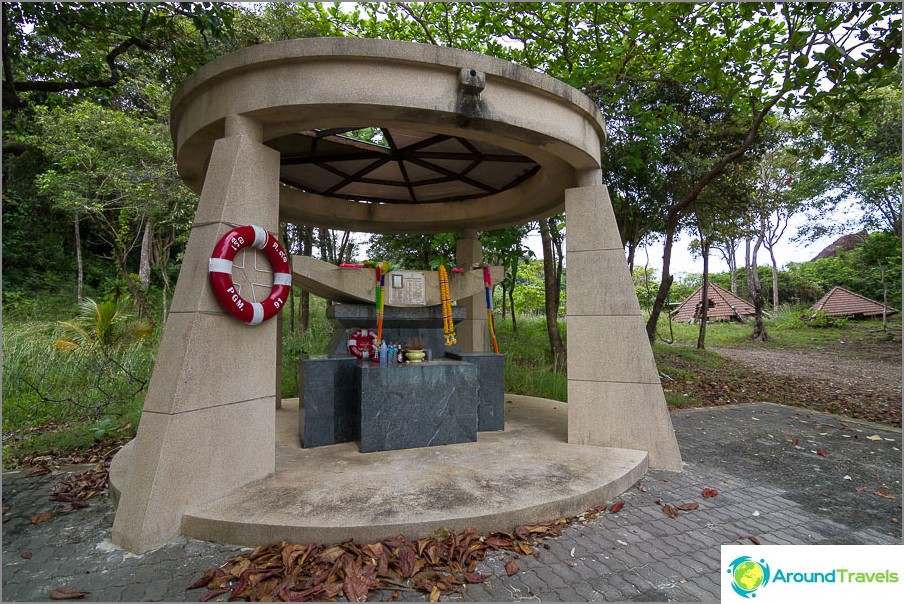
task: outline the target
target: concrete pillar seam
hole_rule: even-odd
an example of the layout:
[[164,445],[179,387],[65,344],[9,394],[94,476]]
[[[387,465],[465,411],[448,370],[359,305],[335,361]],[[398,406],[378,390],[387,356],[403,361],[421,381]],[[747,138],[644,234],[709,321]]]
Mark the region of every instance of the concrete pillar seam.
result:
[[174,417],[193,413],[206,411],[211,409],[227,407],[233,405],[251,403],[258,401],[264,401],[270,398],[268,395],[263,397],[258,397],[214,405],[192,409],[177,411],[170,413],[151,410],[143,410],[143,413],[153,414],[163,416]]

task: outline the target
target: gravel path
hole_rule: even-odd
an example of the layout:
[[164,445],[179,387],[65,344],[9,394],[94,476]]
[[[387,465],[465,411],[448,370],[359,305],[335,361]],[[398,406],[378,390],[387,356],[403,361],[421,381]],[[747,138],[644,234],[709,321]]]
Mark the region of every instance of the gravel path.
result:
[[887,396],[900,400],[902,391],[902,368],[899,359],[876,358],[872,360],[853,358],[830,351],[800,351],[773,349],[712,349],[723,355],[750,367],[773,375],[819,381],[829,388],[840,390],[851,390],[857,393],[874,393],[881,396]]
[[876,351],[872,358],[851,355],[845,351],[825,350],[749,349],[712,349],[717,352],[760,373],[791,381],[798,386],[799,400],[804,406],[828,412],[881,421],[892,426],[901,426],[902,380],[900,351]]

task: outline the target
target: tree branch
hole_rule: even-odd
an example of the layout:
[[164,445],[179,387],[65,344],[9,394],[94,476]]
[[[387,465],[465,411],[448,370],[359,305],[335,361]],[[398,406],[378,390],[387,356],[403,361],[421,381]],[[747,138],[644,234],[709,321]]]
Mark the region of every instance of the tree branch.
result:
[[439,46],[439,44],[431,33],[427,24],[404,2],[394,2],[398,6],[407,14],[419,24],[431,44]]

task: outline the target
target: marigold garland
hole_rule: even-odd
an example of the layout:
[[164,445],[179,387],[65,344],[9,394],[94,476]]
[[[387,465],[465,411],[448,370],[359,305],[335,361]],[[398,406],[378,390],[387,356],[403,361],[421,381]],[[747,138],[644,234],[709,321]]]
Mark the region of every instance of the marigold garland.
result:
[[451,301],[448,274],[444,265],[439,266],[440,289],[442,308],[445,346],[451,346],[457,344],[452,315]]

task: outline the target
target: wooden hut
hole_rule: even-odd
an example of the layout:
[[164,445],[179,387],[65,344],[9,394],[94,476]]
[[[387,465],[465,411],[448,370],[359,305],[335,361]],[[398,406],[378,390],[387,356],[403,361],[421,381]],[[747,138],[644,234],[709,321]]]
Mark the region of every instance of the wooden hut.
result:
[[881,316],[886,308],[886,315],[896,314],[898,310],[890,307],[886,307],[882,304],[841,287],[836,286],[818,301],[810,307],[810,312],[815,313],[821,311],[830,316],[847,316],[858,318]]
[[[749,317],[754,315],[755,310],[752,304],[715,284],[709,284],[707,322],[720,321],[735,321],[744,322]],[[703,287],[700,286],[670,314],[675,321],[695,322],[700,319],[702,307],[702,297]]]

